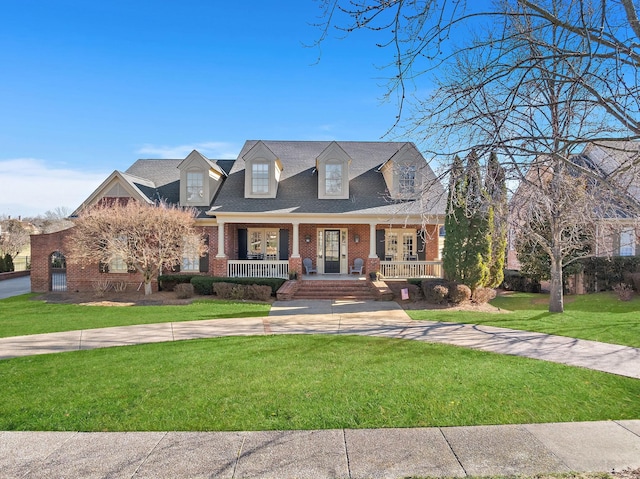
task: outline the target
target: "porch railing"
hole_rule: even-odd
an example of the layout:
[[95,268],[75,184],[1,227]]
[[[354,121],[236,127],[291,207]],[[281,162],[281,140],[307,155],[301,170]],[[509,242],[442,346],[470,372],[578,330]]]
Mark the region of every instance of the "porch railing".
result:
[[288,279],[289,275],[289,264],[287,260],[228,260],[228,277],[247,277],[270,278],[277,278]]
[[442,261],[380,261],[380,273],[386,278],[442,278]]

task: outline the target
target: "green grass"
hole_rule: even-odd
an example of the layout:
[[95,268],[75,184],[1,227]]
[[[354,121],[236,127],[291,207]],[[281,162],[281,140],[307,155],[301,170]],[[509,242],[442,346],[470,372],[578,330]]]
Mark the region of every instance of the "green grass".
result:
[[269,315],[270,304],[213,300],[198,300],[189,305],[171,306],[93,306],[70,304],[57,304],[31,299],[36,295],[23,295],[6,299],[0,300],[0,337],[4,337],[44,333],[127,325],[185,321],[235,317],[252,317]]
[[561,314],[552,314],[548,312],[548,294],[512,293],[495,299],[490,303],[497,307],[511,312],[502,314],[465,311],[428,310],[411,310],[407,312],[412,319],[479,324],[522,330],[533,331],[630,346],[640,348],[640,294],[628,302],[619,301],[613,293],[603,293],[565,297],[565,312]]
[[0,362],[0,430],[148,431],[155,430],[264,430],[444,426],[640,418],[640,381],[633,379],[541,361],[406,340],[348,336],[281,336],[211,339],[72,352],[12,359]]

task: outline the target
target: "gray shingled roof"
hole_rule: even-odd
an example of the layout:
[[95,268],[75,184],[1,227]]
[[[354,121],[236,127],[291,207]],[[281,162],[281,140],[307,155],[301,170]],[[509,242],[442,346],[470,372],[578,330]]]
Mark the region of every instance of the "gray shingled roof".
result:
[[245,163],[242,158],[258,141],[253,140],[246,142],[212,206],[210,214],[224,213],[251,212],[273,214],[289,213],[405,215],[410,214],[445,214],[445,199],[444,190],[431,171],[434,187],[419,200],[391,201],[383,176],[379,168],[404,146],[405,142],[355,142],[341,141],[337,142],[352,160],[349,166],[349,199],[318,199],[318,175],[315,169],[316,159],[332,142],[328,141],[262,141],[280,160],[283,167],[276,198],[264,199],[244,199]]

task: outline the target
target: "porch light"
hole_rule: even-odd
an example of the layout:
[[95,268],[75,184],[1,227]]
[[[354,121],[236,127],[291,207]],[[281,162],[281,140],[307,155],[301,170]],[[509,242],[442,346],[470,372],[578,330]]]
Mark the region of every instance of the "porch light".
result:
[[310,243],[311,242],[311,238],[310,235],[306,235],[305,237],[305,241],[306,243]]
[[355,234],[354,237],[354,241],[356,244],[360,242],[360,238],[358,234]]

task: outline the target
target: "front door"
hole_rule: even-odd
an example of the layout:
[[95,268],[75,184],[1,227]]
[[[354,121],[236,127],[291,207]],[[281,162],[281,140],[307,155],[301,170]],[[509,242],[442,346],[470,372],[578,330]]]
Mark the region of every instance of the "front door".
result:
[[325,256],[324,269],[324,273],[340,273],[340,230],[324,230],[324,258]]

